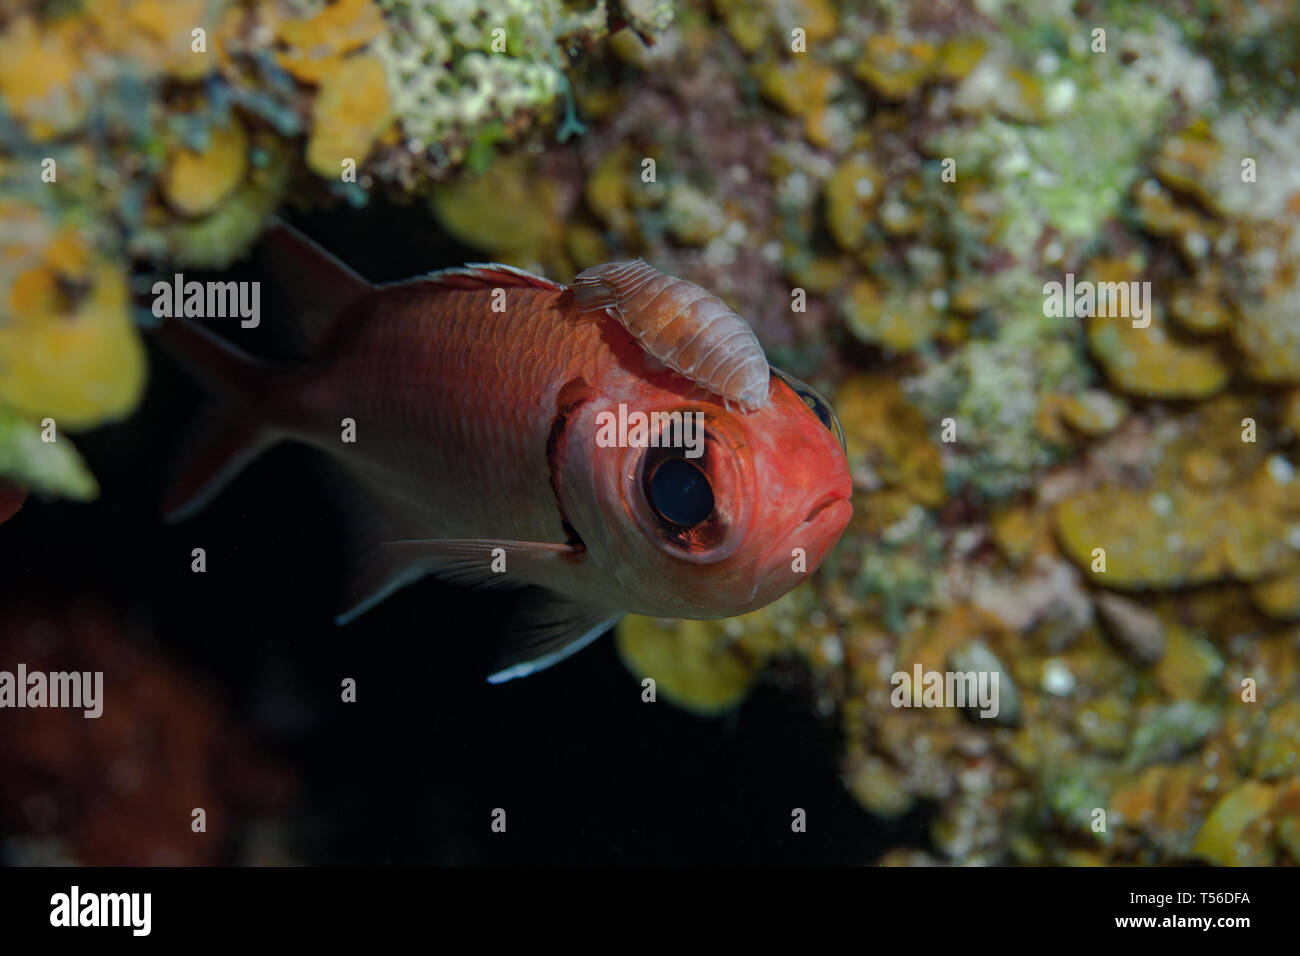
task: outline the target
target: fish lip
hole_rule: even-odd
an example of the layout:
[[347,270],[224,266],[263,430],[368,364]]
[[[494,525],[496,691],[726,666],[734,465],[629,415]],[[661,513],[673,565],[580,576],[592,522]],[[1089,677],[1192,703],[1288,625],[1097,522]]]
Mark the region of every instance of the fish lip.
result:
[[806,525],[812,522],[819,513],[841,501],[848,502],[849,497],[835,493],[830,493],[815,504],[802,521],[802,525]]
[[851,509],[851,497],[838,493],[832,492],[817,500],[804,519],[787,534],[772,542],[762,553],[761,562],[766,564],[774,552],[787,548],[792,540],[796,540],[816,522],[824,518],[824,513],[843,504]]
[[[804,520],[787,534],[771,542],[763,551],[759,559],[759,567],[770,569],[774,566],[773,555],[779,551],[787,552],[793,543],[802,546],[801,542],[806,542],[805,534],[820,523],[836,519],[829,512],[838,511],[846,528],[852,514],[852,505],[850,497],[842,494],[832,493],[818,500]],[[842,527],[839,534],[815,555],[818,564],[843,533]],[[764,582],[764,575],[755,578],[750,596],[751,604]],[[795,585],[787,584],[779,591],[783,594]]]

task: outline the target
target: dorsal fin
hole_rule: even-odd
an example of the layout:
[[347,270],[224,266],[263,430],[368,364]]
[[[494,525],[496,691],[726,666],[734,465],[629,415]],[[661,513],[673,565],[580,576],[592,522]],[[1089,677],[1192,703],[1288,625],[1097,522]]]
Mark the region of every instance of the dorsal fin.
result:
[[502,287],[531,287],[564,292],[567,287],[560,283],[509,265],[494,263],[469,263],[462,267],[449,268],[427,274],[421,279],[450,289],[467,290]]
[[268,279],[287,308],[285,313],[276,317],[276,326],[283,330],[287,346],[298,355],[310,355],[322,340],[336,318],[352,304],[373,290],[373,285],[313,241],[277,218],[262,238],[258,253]]

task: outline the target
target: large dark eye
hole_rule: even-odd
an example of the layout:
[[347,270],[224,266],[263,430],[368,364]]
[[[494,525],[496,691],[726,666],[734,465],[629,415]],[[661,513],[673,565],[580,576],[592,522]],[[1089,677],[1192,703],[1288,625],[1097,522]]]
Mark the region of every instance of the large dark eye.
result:
[[649,481],[649,501],[657,513],[665,520],[681,527],[692,527],[707,519],[714,511],[714,496],[707,478],[702,471],[687,459],[669,458],[659,463]]
[[847,451],[845,434],[839,421],[828,401],[817,392],[805,383],[791,375],[773,367],[771,371],[784,381],[809,408],[827,429],[831,431],[843,449]]
[[629,448],[620,465],[624,503],[640,530],[658,550],[676,560],[709,565],[730,558],[746,540],[754,494],[753,455],[741,425],[711,405],[686,405],[653,413],[650,441],[644,448]]

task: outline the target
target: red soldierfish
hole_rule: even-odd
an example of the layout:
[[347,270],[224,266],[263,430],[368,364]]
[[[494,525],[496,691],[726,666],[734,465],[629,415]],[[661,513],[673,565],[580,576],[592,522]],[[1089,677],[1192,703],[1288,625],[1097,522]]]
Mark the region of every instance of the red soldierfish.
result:
[[[497,681],[537,671],[589,643],[626,613],[705,619],[736,615],[764,606],[794,587],[819,565],[849,523],[851,481],[838,424],[825,401],[800,382],[770,368],[749,326],[714,295],[636,260],[587,269],[569,287],[501,264],[472,265],[382,286],[372,285],[283,225],[267,236],[272,265],[296,298],[294,329],[311,360],[286,368],[245,355],[212,333],[182,319],[167,320],[162,336],[223,400],[209,420],[208,442],[184,465],[165,509],[172,518],[194,513],[260,451],[285,438],[325,450],[347,476],[358,567],[340,622],[345,623],[404,584],[426,574],[475,585],[535,586]],[[344,441],[346,419],[353,422],[354,441]]]

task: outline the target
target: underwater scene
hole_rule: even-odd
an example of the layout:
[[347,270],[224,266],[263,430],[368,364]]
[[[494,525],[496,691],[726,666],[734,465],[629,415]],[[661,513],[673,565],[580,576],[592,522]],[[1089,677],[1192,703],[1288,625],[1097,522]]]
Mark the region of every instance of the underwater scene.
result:
[[1300,8],[1287,0],[50,0],[0,5],[0,863],[9,866],[812,864],[871,866],[1293,866],[1300,858]]

